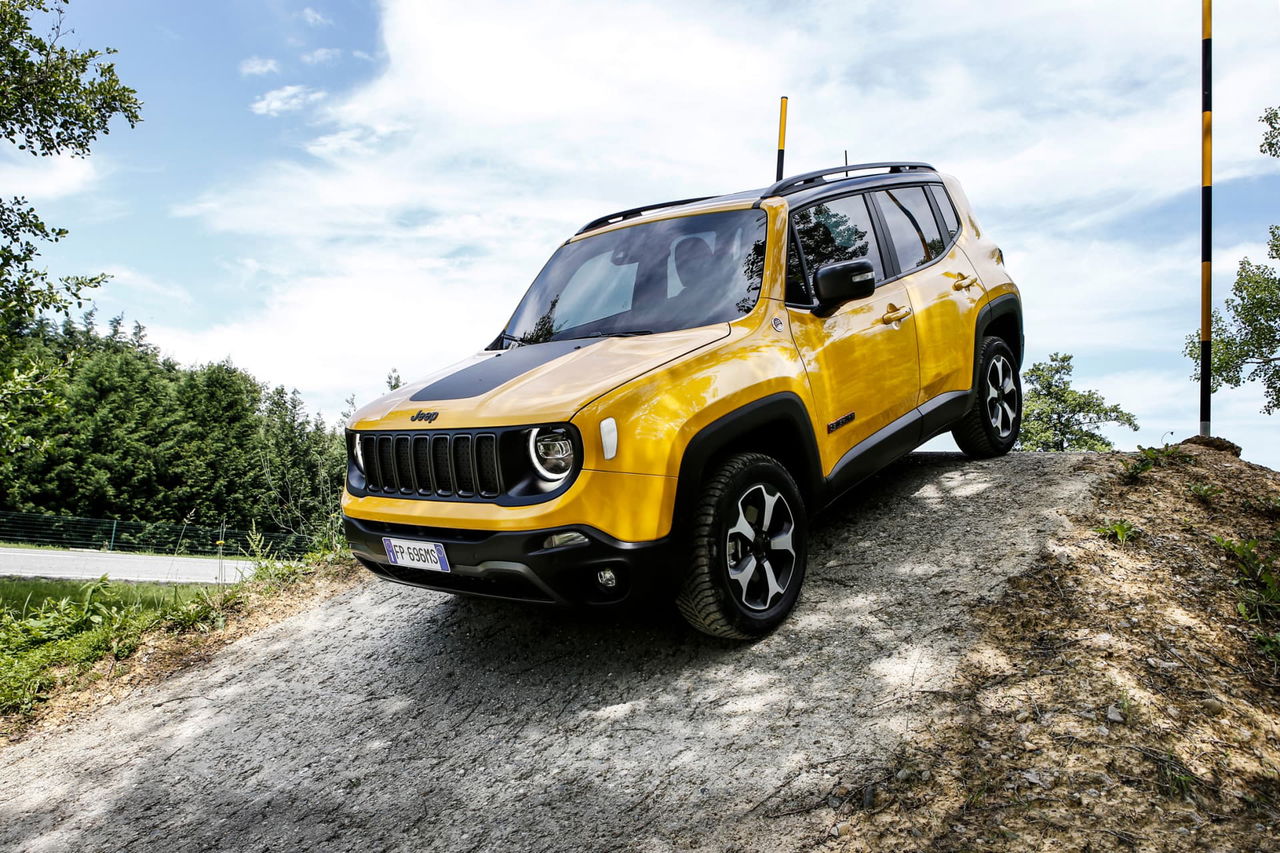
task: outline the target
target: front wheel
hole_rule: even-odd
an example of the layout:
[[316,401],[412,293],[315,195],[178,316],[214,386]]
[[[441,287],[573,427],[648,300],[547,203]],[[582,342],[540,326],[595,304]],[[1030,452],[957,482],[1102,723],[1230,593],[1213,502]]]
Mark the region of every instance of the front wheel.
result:
[[676,600],[679,611],[692,626],[709,635],[735,639],[751,639],[765,635],[779,625],[794,607],[805,573],[807,558],[807,516],[798,488],[788,471],[772,457],[757,453],[743,453],[732,456],[716,468],[699,495],[691,536],[692,564]]
[[985,337],[979,354],[978,385],[973,403],[968,413],[952,430],[953,437],[962,452],[971,457],[986,458],[1002,455],[1009,452],[1018,440],[1022,416],[1021,382],[1016,359],[1007,343],[999,337]]

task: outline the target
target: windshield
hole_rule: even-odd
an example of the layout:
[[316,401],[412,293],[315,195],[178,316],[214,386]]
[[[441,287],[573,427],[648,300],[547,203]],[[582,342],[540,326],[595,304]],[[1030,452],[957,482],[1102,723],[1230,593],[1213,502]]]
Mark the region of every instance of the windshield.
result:
[[765,247],[765,214],[758,210],[742,210],[681,217],[623,228],[563,245],[549,260],[524,297],[496,345],[501,347],[575,338],[663,332],[731,321],[752,311],[761,287]]

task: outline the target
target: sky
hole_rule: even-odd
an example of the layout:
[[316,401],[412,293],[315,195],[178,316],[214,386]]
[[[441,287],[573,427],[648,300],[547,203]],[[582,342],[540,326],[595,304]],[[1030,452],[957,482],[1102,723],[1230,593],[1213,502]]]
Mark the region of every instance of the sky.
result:
[[[1096,389],[1136,415],[1143,429],[1108,432],[1122,449],[1181,439],[1198,428],[1198,393],[1181,350],[1199,321],[1200,3],[845,0],[834,2],[429,2],[425,0],[238,0],[201,4],[143,0],[73,0],[68,13],[72,45],[117,48],[117,71],[145,102],[140,126],[115,125],[87,160],[37,160],[0,148],[0,188],[35,201],[47,221],[72,232],[43,256],[55,274],[109,272],[115,277],[94,298],[101,316],[141,321],[164,353],[186,364],[230,359],[268,384],[292,387],[334,423],[350,394],[362,403],[382,394],[391,367],[410,380],[458,360],[491,342],[554,247],[591,218],[646,202],[743,190],[772,182],[778,95],[789,95],[788,174],[859,160],[924,160],[960,178],[983,226],[997,238],[1024,299],[1028,364],[1060,351],[1074,354],[1076,387]],[[1259,153],[1262,110],[1280,104],[1280,2],[1241,0],[1216,6],[1214,27],[1215,297],[1227,297],[1240,258],[1266,261],[1267,227],[1280,221],[1280,161]],[[1280,469],[1280,414],[1263,416],[1261,389],[1248,386],[1214,395],[1214,431],[1243,445],[1245,458]]]

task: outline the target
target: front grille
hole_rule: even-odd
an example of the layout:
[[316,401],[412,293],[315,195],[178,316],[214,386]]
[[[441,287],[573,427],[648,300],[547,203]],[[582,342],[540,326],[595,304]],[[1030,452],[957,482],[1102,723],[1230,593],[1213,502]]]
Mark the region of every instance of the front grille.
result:
[[414,434],[365,434],[358,437],[365,468],[366,489],[369,493],[470,498],[495,498],[503,491],[497,439],[495,434],[441,433],[421,432]]

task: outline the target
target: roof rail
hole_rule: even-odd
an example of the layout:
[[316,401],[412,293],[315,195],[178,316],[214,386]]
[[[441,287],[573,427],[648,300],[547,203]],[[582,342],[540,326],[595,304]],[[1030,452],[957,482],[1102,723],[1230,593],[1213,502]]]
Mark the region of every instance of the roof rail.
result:
[[937,171],[931,164],[920,162],[875,162],[860,164],[851,164],[813,171],[780,180],[763,191],[760,198],[783,195],[804,188],[808,185],[816,183],[825,176],[840,173],[873,169],[888,169],[890,174],[916,170]]
[[625,210],[600,217],[586,224],[575,233],[576,236],[605,225],[611,224],[641,215],[646,212],[705,200],[715,196],[703,196],[646,205]]

